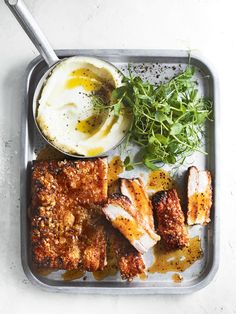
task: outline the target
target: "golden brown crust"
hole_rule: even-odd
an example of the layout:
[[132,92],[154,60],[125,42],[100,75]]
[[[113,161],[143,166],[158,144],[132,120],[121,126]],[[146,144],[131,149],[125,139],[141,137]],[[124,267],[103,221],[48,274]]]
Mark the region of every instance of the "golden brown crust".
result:
[[157,228],[163,242],[168,249],[176,249],[184,247],[189,245],[189,239],[184,223],[184,215],[182,211],[177,193],[175,189],[170,189],[172,190],[163,191],[155,193],[153,197],[152,196],[152,201],[154,212],[156,216],[157,222]]
[[128,240],[123,237],[123,235],[118,232],[114,230],[113,230],[111,231],[110,232],[110,239],[112,247],[115,252],[115,253],[117,260],[118,267],[120,271],[121,277],[123,280],[127,280],[130,281],[135,277],[138,275],[143,274],[145,271],[145,265],[142,256],[142,254],[137,251],[129,242]]
[[[107,174],[107,166],[105,161],[101,159],[97,159],[93,161],[74,161],[70,160],[60,161],[49,161],[35,162],[33,167],[32,178],[32,241],[33,261],[40,267],[54,268],[71,270],[83,265],[86,270],[93,270],[102,269],[106,262],[106,234],[100,218],[97,212],[88,207],[88,202],[101,203],[106,202],[107,194],[107,186],[106,182]],[[98,248],[95,255],[94,251],[94,247]],[[88,263],[88,255],[90,260]]]
[[85,248],[83,252],[83,268],[88,271],[92,272],[103,269],[107,262],[106,259],[106,253],[107,243],[106,234],[104,226],[99,223],[95,221],[94,220],[94,224],[90,224],[89,226],[89,230],[84,230],[82,240],[84,242],[84,246]]
[[[83,161],[85,160],[79,160],[75,161],[71,160],[57,161],[58,160],[44,161],[35,161],[33,165],[33,184],[36,183],[33,187],[33,193],[37,191],[40,201],[47,202],[47,197],[53,198],[54,192],[59,187],[62,194],[77,200],[78,204],[100,203],[105,202],[107,198],[107,173],[108,169],[107,160],[99,158],[98,159]],[[42,185],[47,188],[46,193],[49,192],[49,196],[44,195],[44,191],[40,192],[40,186]],[[43,194],[40,199],[41,193]]]

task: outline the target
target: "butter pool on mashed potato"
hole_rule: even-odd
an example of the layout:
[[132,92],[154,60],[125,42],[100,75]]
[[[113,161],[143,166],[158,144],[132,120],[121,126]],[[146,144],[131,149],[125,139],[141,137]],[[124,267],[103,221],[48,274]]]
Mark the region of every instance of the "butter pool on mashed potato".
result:
[[91,95],[95,93],[100,94],[108,103],[110,98],[112,90],[121,85],[121,76],[117,69],[108,63],[102,61],[91,57],[74,57],[65,60],[55,67],[51,75],[47,80],[42,90],[41,96],[38,103],[37,116],[36,118],[38,125],[45,137],[61,150],[68,153],[89,156],[93,156],[101,154],[112,148],[122,140],[130,125],[130,119],[127,114],[123,113],[116,117],[113,112],[106,112],[100,115],[94,113]]

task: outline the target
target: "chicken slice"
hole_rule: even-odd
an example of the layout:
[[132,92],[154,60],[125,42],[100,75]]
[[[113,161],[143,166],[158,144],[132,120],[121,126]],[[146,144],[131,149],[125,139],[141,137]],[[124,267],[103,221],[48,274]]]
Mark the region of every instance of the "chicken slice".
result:
[[178,249],[189,245],[189,239],[184,223],[184,216],[179,200],[177,193],[175,189],[164,191],[156,192],[152,198],[153,209],[156,215],[157,225],[158,231],[164,244],[167,249]]
[[145,264],[142,257],[142,254],[135,249],[124,236],[117,231],[113,229],[113,230],[110,234],[110,238],[112,249],[114,250],[117,261],[117,264],[120,271],[121,277],[124,280],[132,281],[131,280],[138,275],[143,274],[145,270]]
[[190,225],[199,224],[206,224],[210,222],[210,211],[212,204],[212,192],[211,175],[209,171],[199,171],[194,165],[188,169],[188,185],[187,189],[188,197],[187,223]]
[[136,209],[132,204],[128,197],[118,193],[111,196],[108,200],[108,203],[103,207],[103,211],[105,214],[108,220],[110,220],[114,228],[118,229],[129,241],[139,252],[144,253],[149,249],[155,245],[160,238],[148,224],[144,221],[142,217]]
[[146,192],[144,188],[144,186],[143,181],[139,178],[127,179],[123,178],[121,179],[120,180],[120,187],[121,193],[129,198],[134,206],[138,211],[144,222],[148,224],[154,231],[154,221],[153,216],[152,205]]

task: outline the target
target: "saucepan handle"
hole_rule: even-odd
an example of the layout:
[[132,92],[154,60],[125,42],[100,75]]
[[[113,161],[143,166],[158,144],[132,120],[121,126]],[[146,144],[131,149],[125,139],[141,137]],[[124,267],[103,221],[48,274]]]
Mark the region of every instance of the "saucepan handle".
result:
[[54,64],[59,60],[57,56],[46,38],[42,32],[38,25],[29,11],[22,0],[5,0],[5,2],[12,12],[24,30],[40,53],[47,63],[49,67],[50,67]]

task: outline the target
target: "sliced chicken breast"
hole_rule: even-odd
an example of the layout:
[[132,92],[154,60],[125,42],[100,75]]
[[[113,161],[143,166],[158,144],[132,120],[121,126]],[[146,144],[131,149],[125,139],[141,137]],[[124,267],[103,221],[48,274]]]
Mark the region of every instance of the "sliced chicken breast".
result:
[[128,197],[118,193],[113,195],[108,199],[108,203],[103,207],[103,211],[105,214],[108,220],[110,220],[114,228],[118,229],[129,241],[139,252],[144,253],[148,251],[152,247],[153,247],[160,238],[149,225],[145,222],[136,209],[132,204]]
[[128,197],[131,201],[133,205],[138,211],[144,222],[148,225],[154,230],[154,221],[153,216],[152,205],[146,192],[144,186],[143,181],[139,178],[127,179],[123,178],[121,179],[120,180],[120,189],[122,194]]
[[188,188],[187,186],[188,199],[187,222],[189,225],[200,224],[204,225],[210,222],[210,211],[212,204],[212,190],[211,175],[209,171],[200,171],[195,167],[193,166],[188,169]]

